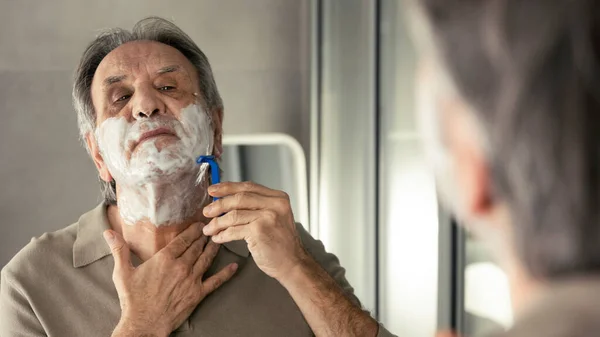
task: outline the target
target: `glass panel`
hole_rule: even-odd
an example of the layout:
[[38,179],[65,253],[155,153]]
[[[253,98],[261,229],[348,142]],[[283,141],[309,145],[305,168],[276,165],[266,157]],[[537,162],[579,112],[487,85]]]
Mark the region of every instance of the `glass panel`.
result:
[[487,250],[480,241],[467,234],[465,242],[464,292],[464,327],[466,335],[475,337],[487,335],[491,331],[507,327],[512,323],[512,316],[508,283],[505,273],[492,261]]
[[319,126],[319,192],[318,237],[329,251],[336,255],[346,270],[346,277],[354,289],[355,294],[367,310],[374,311],[376,304],[376,228],[375,224],[376,212],[375,186],[376,182],[375,87],[375,36],[376,27],[375,2],[359,0],[322,1],[322,15],[321,86]]
[[382,0],[380,11],[380,40],[379,69],[380,100],[379,143],[380,153],[379,168],[380,214],[379,243],[379,297],[380,319],[391,331],[400,336],[433,336],[436,328],[438,281],[438,208],[434,180],[427,168],[420,137],[417,131],[413,106],[415,57],[411,41],[408,36],[402,2],[395,0]]
[[510,325],[512,321],[506,275],[491,260],[482,244],[453,225],[448,211],[439,211],[434,180],[429,172],[422,148],[422,140],[417,129],[417,118],[413,105],[415,68],[416,64],[415,53],[409,37],[403,3],[395,0],[381,0],[380,5],[379,82],[380,88],[379,159],[380,222],[379,237],[379,309],[381,321],[398,335],[432,336],[437,327],[443,328],[454,327],[470,337],[482,336],[491,330]]

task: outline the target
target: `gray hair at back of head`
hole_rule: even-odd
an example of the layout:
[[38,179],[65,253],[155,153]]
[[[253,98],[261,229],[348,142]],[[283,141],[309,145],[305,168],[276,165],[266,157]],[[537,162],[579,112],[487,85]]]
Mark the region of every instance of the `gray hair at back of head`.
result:
[[518,257],[532,276],[541,279],[553,279],[600,272],[600,131],[600,3],[596,0],[504,0],[500,1],[478,0],[413,0],[425,20],[433,39],[437,53],[461,95],[473,109],[490,143],[489,159],[492,199],[508,204],[510,210],[514,243]]
[[[85,141],[86,134],[95,130],[97,115],[92,102],[91,91],[92,81],[97,68],[106,55],[123,44],[134,41],[154,41],[168,45],[180,51],[193,65],[197,70],[200,87],[209,112],[223,108],[222,100],[218,91],[210,65],[206,56],[188,35],[170,21],[157,17],[148,17],[136,23],[131,31],[118,28],[108,29],[100,33],[84,52],[76,72],[73,90],[73,104],[76,111],[81,140],[89,154],[90,150]],[[100,179],[102,195],[107,203],[116,205],[116,189],[115,182],[106,182]]]

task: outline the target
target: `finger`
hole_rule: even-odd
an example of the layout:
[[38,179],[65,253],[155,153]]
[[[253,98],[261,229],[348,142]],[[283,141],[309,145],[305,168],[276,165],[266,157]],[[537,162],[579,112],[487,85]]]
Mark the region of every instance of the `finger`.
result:
[[207,279],[203,283],[203,289],[205,294],[209,294],[218,288],[224,283],[230,279],[234,275],[238,268],[238,266],[236,263],[232,263],[221,270],[216,274]]
[[203,228],[203,234],[209,236],[214,235],[225,229],[229,227],[247,224],[255,220],[262,214],[258,211],[240,210],[233,210],[228,212],[222,216],[213,218],[210,223]]
[[212,185],[208,188],[208,192],[211,196],[218,197],[223,197],[234,194],[244,192],[249,192],[259,194],[265,196],[286,198],[288,197],[286,193],[282,191],[271,189],[262,185],[258,184],[248,181],[244,182],[225,182],[218,184]]
[[277,199],[250,192],[240,192],[236,194],[224,197],[208,205],[204,208],[203,213],[206,217],[211,217],[213,218],[236,209],[243,210],[255,210],[265,208],[277,203]]
[[211,237],[212,241],[220,244],[232,241],[241,240],[246,240],[250,235],[250,225],[240,225],[238,226],[230,227]]
[[120,234],[114,231],[110,230],[106,230],[103,234],[105,240],[109,246],[115,262],[114,271],[117,272],[125,272],[129,270],[133,269],[130,257],[130,250],[127,244],[123,238]]
[[181,255],[180,259],[190,266],[194,264],[203,251],[207,243],[208,239],[206,236],[202,235],[201,237],[194,241],[186,251]]
[[210,240],[203,251],[194,264],[193,271],[197,276],[201,277],[208,269],[211,265],[219,250],[220,245]]
[[202,234],[201,228],[204,225],[200,223],[194,223],[187,228],[182,232],[166,246],[159,253],[166,254],[172,258],[176,258],[182,255],[194,241],[198,239]]

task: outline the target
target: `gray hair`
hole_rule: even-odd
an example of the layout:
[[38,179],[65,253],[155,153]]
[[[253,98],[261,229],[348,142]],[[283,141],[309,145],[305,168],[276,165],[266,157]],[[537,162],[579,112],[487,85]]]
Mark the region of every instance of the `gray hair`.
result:
[[[170,21],[157,17],[150,17],[137,22],[131,31],[118,28],[109,29],[102,32],[91,43],[84,52],[76,72],[72,95],[74,108],[76,109],[80,138],[89,154],[90,150],[85,141],[86,134],[95,130],[97,115],[92,102],[91,93],[91,84],[97,68],[106,55],[123,44],[134,41],[154,41],[168,45],[180,51],[193,65],[197,71],[201,91],[209,112],[223,109],[223,103],[217,88],[209,62],[206,56],[188,35]],[[108,204],[116,204],[116,186],[114,181],[106,182],[100,179],[102,196]]]
[[472,0],[468,1],[420,0],[418,4],[430,26],[440,56],[459,92],[473,108],[490,142],[490,163],[493,198],[506,203],[510,209],[514,241],[519,258],[534,277],[549,279],[600,271],[600,112],[600,3],[595,0],[508,0],[500,1]]

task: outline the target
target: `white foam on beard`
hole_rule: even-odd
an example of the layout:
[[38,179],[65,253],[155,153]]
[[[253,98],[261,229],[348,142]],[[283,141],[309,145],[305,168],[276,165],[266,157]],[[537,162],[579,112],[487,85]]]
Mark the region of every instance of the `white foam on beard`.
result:
[[214,143],[213,145],[214,134],[208,114],[204,112],[201,108],[196,105],[190,105],[182,110],[181,116],[181,123],[184,125],[188,125],[192,126],[189,131],[190,137],[183,140],[185,146],[193,149],[193,164],[199,166],[196,181],[196,185],[200,184],[204,179],[209,168],[208,164],[197,165],[196,161],[199,156],[211,155],[213,151]]
[[[181,222],[195,213],[205,196],[199,199],[197,186],[204,178],[208,169],[207,165],[197,166],[196,159],[202,155],[211,155],[213,148],[213,132],[208,114],[198,105],[192,104],[181,110],[180,121],[169,124],[178,137],[178,141],[164,145],[159,152],[154,139],[148,140],[138,145],[134,153],[128,159],[128,153],[132,140],[138,139],[142,133],[165,125],[158,120],[145,121],[129,124],[123,116],[106,119],[97,129],[95,135],[103,158],[111,174],[119,186],[118,205],[121,216],[127,223],[132,224],[145,219],[158,226]],[[188,176],[192,179],[183,179]]]

